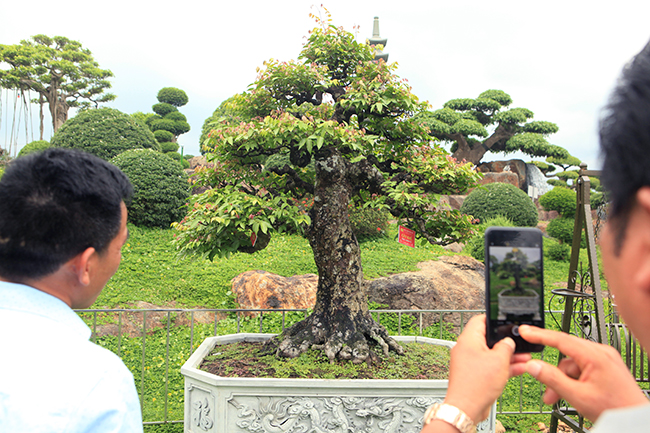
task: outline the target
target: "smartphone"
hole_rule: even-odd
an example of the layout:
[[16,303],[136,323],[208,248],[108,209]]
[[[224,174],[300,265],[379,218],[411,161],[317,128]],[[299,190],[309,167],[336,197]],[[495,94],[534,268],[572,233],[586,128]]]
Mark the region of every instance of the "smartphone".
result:
[[543,244],[541,231],[534,228],[489,227],[485,233],[486,325],[487,346],[491,347],[500,340],[509,336],[516,342],[516,353],[539,352],[543,350],[543,345],[527,343],[518,333],[519,325],[526,324],[544,328]]

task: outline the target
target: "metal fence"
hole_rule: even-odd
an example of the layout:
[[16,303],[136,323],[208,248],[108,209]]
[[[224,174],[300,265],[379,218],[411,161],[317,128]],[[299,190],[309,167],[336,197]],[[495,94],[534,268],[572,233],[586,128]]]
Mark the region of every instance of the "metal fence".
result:
[[[209,336],[246,332],[279,333],[288,326],[306,317],[310,311],[302,309],[273,310],[221,309],[95,309],[76,311],[92,330],[92,341],[116,353],[133,373],[140,398],[144,425],[183,423],[184,383],[180,368],[202,341]],[[479,310],[371,310],[371,315],[394,335],[422,335],[454,341],[471,316],[484,312]],[[552,407],[544,405],[541,399],[542,386],[533,380],[521,377],[511,380],[498,403],[498,414],[549,414]],[[559,314],[555,311],[546,314]],[[545,352],[542,356],[550,356]]]

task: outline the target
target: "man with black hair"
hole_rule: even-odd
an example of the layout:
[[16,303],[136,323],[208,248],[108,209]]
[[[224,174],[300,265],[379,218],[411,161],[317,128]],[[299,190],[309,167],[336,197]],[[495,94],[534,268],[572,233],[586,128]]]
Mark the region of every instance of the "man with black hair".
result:
[[[486,418],[490,407],[502,392],[509,377],[528,373],[547,386],[543,399],[547,405],[564,399],[595,424],[591,431],[595,433],[618,432],[647,432],[650,428],[650,402],[640,389],[616,350],[609,346],[592,342],[564,333],[522,325],[519,329],[520,335],[529,342],[555,347],[566,356],[557,367],[523,354],[513,355],[515,344],[510,338],[503,339],[490,350],[485,343],[485,316],[477,316],[470,321],[452,350],[449,389],[443,405],[436,406],[428,412],[422,432],[470,432],[476,422]],[[624,69],[620,80],[611,97],[600,125],[600,145],[604,159],[602,180],[611,200],[609,216],[600,238],[603,269],[618,311],[644,350],[650,354],[650,42]]]
[[13,160],[8,166],[0,182],[0,349],[0,432],[143,432],[140,406],[132,374],[115,354],[90,342],[91,331],[73,310],[91,306],[108,280],[117,271],[121,258],[121,248],[128,238],[126,201],[132,196],[132,185],[118,168],[92,155],[68,149],[54,148]]

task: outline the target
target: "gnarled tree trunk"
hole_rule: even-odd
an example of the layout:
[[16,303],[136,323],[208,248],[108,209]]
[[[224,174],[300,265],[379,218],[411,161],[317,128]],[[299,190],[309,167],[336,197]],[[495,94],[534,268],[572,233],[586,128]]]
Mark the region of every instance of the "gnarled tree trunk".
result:
[[374,358],[370,344],[380,344],[387,355],[389,348],[402,355],[403,350],[388,334],[384,327],[374,321],[369,313],[361,263],[360,248],[349,223],[348,206],[352,190],[348,175],[349,162],[334,148],[322,149],[316,160],[316,185],[314,197],[314,206],[311,213],[312,222],[308,232],[308,236],[318,270],[319,278],[316,303],[313,313],[309,317],[287,329],[276,341],[278,356],[295,357],[313,347],[322,349],[331,361],[336,358],[360,362]]

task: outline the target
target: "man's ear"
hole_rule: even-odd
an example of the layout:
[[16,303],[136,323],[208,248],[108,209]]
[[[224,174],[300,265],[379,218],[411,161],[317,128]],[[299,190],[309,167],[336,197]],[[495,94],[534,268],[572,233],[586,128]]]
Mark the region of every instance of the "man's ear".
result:
[[71,269],[73,270],[75,278],[79,284],[86,286],[90,284],[92,262],[93,258],[96,253],[96,249],[89,247],[81,253],[74,257],[71,261]]
[[626,233],[628,237],[634,236],[638,242],[641,242],[640,260],[634,280],[644,291],[650,297],[650,187],[646,186],[639,189],[636,194],[637,216],[643,225],[643,229],[630,233],[630,227],[627,228]]
[[639,189],[636,194],[636,201],[638,205],[642,207],[642,208],[646,213],[650,214],[650,186],[644,186]]

